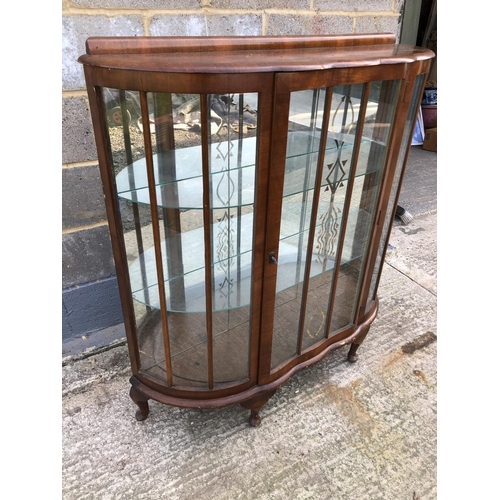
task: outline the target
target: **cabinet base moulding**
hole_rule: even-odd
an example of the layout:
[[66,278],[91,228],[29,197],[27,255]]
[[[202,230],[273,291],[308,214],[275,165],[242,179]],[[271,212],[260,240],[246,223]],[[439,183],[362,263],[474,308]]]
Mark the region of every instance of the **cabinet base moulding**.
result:
[[[284,384],[299,371],[309,367],[323,360],[331,352],[350,344],[350,349],[347,356],[347,361],[354,364],[358,359],[357,351],[367,335],[371,325],[377,316],[379,303],[377,297],[373,302],[366,317],[353,332],[338,340],[332,340],[340,335],[337,335],[329,340],[324,340],[325,344],[329,343],[328,347],[315,346],[303,355],[304,359],[294,366],[288,371],[271,382],[261,385],[254,385],[245,391],[227,395],[228,389],[220,389],[220,397],[211,397],[204,399],[183,398],[173,395],[176,389],[170,389],[171,395],[152,389],[150,380],[141,383],[141,374],[130,377],[130,382],[132,386],[130,390],[130,397],[137,406],[136,419],[140,421],[145,421],[149,414],[149,400],[154,400],[163,404],[176,407],[201,410],[219,408],[239,404],[242,408],[250,410],[249,424],[254,427],[260,426],[261,422],[260,411],[272,397],[278,388]],[[208,397],[214,395],[213,391],[207,392]]]

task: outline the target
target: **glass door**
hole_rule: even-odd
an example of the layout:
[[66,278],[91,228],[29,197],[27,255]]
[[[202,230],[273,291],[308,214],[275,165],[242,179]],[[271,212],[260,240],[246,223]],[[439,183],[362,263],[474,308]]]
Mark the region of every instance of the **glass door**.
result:
[[288,121],[282,186],[277,179],[271,186],[272,196],[281,196],[275,203],[280,205],[278,251],[276,257],[276,279],[270,367],[274,370],[321,342],[352,326],[355,318],[371,233],[376,217],[376,209],[385,166],[391,129],[400,87],[400,79],[346,85],[336,85],[291,92],[281,103],[287,108]]

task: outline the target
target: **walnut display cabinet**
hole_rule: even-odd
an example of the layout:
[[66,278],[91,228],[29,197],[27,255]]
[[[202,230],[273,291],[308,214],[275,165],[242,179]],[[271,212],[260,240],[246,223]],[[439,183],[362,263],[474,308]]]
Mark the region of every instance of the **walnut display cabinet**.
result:
[[138,407],[136,418],[143,421],[149,414],[149,399],[184,408],[213,408],[238,403],[250,412],[250,424],[260,425],[259,411],[278,388],[299,370],[318,362],[329,352],[347,345],[349,362],[357,361],[357,352],[378,312],[377,289],[415,121],[433,53],[425,49],[396,44],[393,34],[370,35],[267,37],[98,37],[87,39],[87,54],[79,58],[84,67],[131,364],[131,397]]

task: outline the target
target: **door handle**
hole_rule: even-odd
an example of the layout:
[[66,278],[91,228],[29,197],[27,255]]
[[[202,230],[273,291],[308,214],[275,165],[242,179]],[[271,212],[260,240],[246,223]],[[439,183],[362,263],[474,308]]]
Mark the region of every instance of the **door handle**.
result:
[[270,252],[269,255],[269,263],[272,264],[278,264],[278,262],[275,256],[275,252]]

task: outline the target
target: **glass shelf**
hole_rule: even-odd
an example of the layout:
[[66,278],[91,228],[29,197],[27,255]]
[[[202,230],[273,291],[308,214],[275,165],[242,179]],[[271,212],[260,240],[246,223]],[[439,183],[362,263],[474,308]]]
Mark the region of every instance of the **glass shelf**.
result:
[[[255,165],[211,174],[212,198],[212,204],[211,208],[216,209],[232,208],[252,205],[254,201],[254,191]],[[159,207],[184,210],[191,209],[203,209],[203,177],[199,176],[162,184],[156,184],[156,192],[157,202]],[[132,202],[146,205],[150,205],[150,195],[147,187],[119,192],[119,196]],[[170,194],[172,187],[175,191],[175,197]],[[238,193],[234,186],[242,186]],[[228,186],[232,189],[228,195]],[[146,169],[144,163],[144,175]],[[123,170],[117,177],[118,179]]]
[[[223,153],[215,147],[211,147],[210,158],[211,183],[212,189],[211,197],[213,209],[253,205],[254,198],[256,137],[242,139],[241,166],[238,168],[236,158],[234,167],[225,160],[221,160],[221,155],[227,156],[227,146]],[[192,209],[203,209],[203,199],[201,146],[194,146],[174,151],[177,180],[161,182],[160,177],[159,164],[172,161],[172,154],[153,155],[155,182],[158,205],[165,208]],[[316,166],[320,139],[309,132],[298,131],[289,133],[286,164],[287,178],[284,188],[284,197],[314,189],[314,179],[311,175],[308,184],[304,186],[302,172],[308,163]],[[141,158],[119,172],[116,177],[118,197],[140,204],[150,205],[150,199],[145,158]],[[328,136],[325,158],[325,165],[336,162],[339,157],[339,149],[338,145],[342,144],[341,159],[350,159],[354,138],[352,134],[342,136],[342,142],[336,143],[332,135]],[[367,166],[369,162],[361,160],[370,152],[370,148],[379,146],[373,141],[366,139],[361,142],[359,168],[356,177],[371,173]],[[313,140],[312,151],[305,154],[300,152],[306,150],[305,144]],[[322,186],[326,187],[328,171],[324,167],[323,172]],[[346,163],[346,178],[349,174],[351,162]],[[293,172],[298,173],[295,181]],[[176,193],[173,198],[172,191]]]
[[[235,220],[240,236],[240,253],[213,262],[213,311],[219,311],[242,307],[250,305],[252,278],[253,212],[242,216],[239,221]],[[200,262],[199,255],[203,255],[204,243],[204,232],[202,227],[181,234],[175,238],[181,238],[183,251],[180,259],[183,265],[184,274],[165,278],[165,290],[167,299],[167,310],[178,312],[206,312],[205,293],[205,271],[204,262]],[[288,203],[283,206],[283,218],[278,257],[278,291],[282,291],[297,284],[296,275],[303,276],[303,272],[299,274],[295,271],[297,266],[304,268],[307,256],[305,251],[299,253],[298,241],[300,234],[308,234],[309,228],[299,230],[296,213],[300,210],[299,203]],[[154,247],[150,248],[131,264],[129,270],[133,298],[137,301],[156,309],[160,309],[160,304]],[[370,219],[369,214],[361,210],[352,209],[349,214],[341,261],[341,266],[361,257],[364,242],[355,240],[355,231],[359,231],[360,226],[368,226]],[[185,296],[182,307],[171,307],[169,288],[175,288],[176,283],[182,282],[185,292]],[[316,260],[317,254],[313,251],[311,266],[311,278],[335,266],[336,255],[331,256],[324,267]],[[161,242],[163,269],[167,273],[165,240]],[[326,209],[326,203],[322,202],[319,206],[319,213]],[[213,224],[212,233],[217,235],[217,225]],[[212,248],[212,255],[217,255],[217,248]],[[338,225],[343,221],[339,215]]]
[[[159,206],[166,208],[193,209],[201,209],[203,205],[202,153],[201,146],[194,146],[159,155],[153,155],[153,162],[157,200]],[[235,158],[235,167],[231,165],[232,152],[228,152],[227,143],[221,142],[216,148],[213,144],[210,150],[210,180],[212,188],[213,209],[251,205],[254,201],[255,163],[256,137],[251,137],[241,141],[241,159],[239,167]],[[145,158],[141,158],[119,172],[116,176],[117,193],[119,197],[140,204],[150,204],[146,163]],[[165,165],[175,165],[176,179],[162,181],[161,176],[169,173],[165,171]],[[227,200],[227,186],[241,186],[241,190],[232,189]],[[176,192],[174,197],[169,193]],[[163,165],[161,170],[158,165]],[[218,195],[222,190],[222,196]]]
[[[167,299],[167,310],[174,310],[171,306],[170,301],[169,288],[171,284],[175,287],[175,281],[182,282],[186,291],[185,301],[190,305],[182,312],[192,312],[205,311],[205,266],[199,255],[204,255],[204,228],[196,228],[176,236],[170,239],[180,239],[182,254],[176,257],[181,262],[184,271],[182,275],[169,277],[165,276]],[[229,256],[225,253],[223,258],[216,259],[213,263],[213,280],[216,286],[227,278],[230,280],[239,276],[239,291],[246,291],[248,296],[250,291],[253,232],[253,212],[231,220],[239,235],[240,252]],[[152,247],[146,251],[130,265],[129,270],[133,297],[140,302],[155,308],[159,308],[159,299],[157,282],[155,249]],[[164,272],[168,273],[166,243],[164,239],[161,244],[161,249]],[[217,238],[213,238],[212,256],[217,256]],[[219,229],[217,224],[212,224],[212,233],[216,235]],[[243,300],[243,304],[249,304],[249,297]],[[227,309],[240,306],[228,304]],[[224,308],[217,299],[215,304],[219,303],[219,308]],[[228,233],[225,226],[223,232]],[[229,272],[224,270],[229,267]]]

